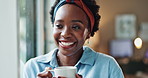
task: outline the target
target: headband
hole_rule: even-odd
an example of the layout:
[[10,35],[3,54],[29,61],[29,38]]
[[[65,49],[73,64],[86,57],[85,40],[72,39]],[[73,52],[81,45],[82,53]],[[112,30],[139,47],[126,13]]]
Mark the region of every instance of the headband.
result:
[[58,9],[62,6],[67,3],[72,3],[77,5],[78,6],[86,13],[90,20],[91,26],[91,32],[94,26],[94,23],[95,21],[93,13],[92,13],[88,7],[84,4],[82,0],[60,0],[60,1],[56,6],[54,10],[54,12],[52,20],[54,23],[56,13]]

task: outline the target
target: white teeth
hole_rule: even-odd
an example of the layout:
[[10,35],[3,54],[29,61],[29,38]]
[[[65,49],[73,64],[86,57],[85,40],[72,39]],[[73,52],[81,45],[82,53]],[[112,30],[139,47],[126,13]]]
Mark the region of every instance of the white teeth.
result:
[[74,42],[61,42],[62,45],[67,46],[74,44]]

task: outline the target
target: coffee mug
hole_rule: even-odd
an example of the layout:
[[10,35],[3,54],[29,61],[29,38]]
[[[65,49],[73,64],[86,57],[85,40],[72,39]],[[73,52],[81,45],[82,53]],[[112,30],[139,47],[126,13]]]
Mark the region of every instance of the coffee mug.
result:
[[55,76],[55,77],[62,76],[60,77],[72,78],[76,78],[76,75],[75,77],[77,70],[77,68],[73,66],[60,66],[62,67],[58,67],[53,70],[49,70],[52,71],[53,71]]

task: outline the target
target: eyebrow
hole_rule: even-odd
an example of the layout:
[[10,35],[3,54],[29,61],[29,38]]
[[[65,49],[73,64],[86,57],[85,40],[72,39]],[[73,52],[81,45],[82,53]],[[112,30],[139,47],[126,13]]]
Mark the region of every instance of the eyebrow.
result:
[[72,22],[79,22],[83,24],[83,22],[79,20],[72,20]]
[[62,20],[55,20],[58,22],[65,22]]
[[[80,20],[72,20],[72,22],[78,22],[82,24],[84,23]],[[55,20],[58,22],[65,22],[62,20]]]

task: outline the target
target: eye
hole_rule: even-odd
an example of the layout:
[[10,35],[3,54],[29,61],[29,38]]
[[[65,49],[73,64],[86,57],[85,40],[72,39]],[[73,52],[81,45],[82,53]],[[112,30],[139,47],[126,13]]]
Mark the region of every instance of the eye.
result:
[[73,24],[72,29],[77,30],[81,29],[82,28],[78,25],[74,25]]
[[60,29],[64,28],[63,27],[63,25],[59,24],[58,24],[54,26],[57,28]]

